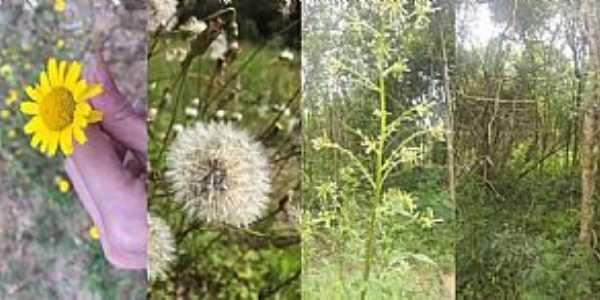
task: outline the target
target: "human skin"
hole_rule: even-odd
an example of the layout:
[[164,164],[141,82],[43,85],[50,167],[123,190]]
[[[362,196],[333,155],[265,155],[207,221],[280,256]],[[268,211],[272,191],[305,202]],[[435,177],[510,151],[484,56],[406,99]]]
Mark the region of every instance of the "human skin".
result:
[[103,112],[103,119],[101,123],[91,125],[86,129],[87,141],[84,145],[75,145],[73,154],[65,160],[66,171],[83,206],[92,219],[98,230],[105,257],[115,267],[127,269],[141,269],[147,267],[147,238],[148,234],[146,184],[147,140],[146,122],[144,118],[136,114],[124,96],[120,93],[100,55],[96,55],[95,60],[87,64],[84,76],[88,82],[102,84],[104,92],[90,101],[95,109]]

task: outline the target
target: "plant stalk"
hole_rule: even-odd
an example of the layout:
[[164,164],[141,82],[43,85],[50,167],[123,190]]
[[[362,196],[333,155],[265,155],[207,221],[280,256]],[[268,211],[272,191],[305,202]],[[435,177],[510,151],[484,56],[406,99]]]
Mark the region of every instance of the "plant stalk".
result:
[[[374,253],[374,248],[375,230],[377,222],[377,210],[383,199],[383,175],[384,171],[383,166],[383,156],[385,147],[387,120],[386,101],[385,80],[384,75],[380,72],[379,81],[379,99],[380,121],[379,144],[376,153],[374,202],[372,206],[369,224],[365,255],[365,267],[363,277],[363,282],[368,283],[370,275]],[[366,299],[368,285],[367,283],[361,294],[361,299]]]

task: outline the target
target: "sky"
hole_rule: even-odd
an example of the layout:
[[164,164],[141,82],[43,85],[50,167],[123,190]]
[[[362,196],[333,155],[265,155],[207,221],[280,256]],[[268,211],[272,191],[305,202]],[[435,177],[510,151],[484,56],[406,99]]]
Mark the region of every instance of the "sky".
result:
[[[488,4],[467,3],[457,10],[457,32],[459,32],[459,41],[468,48],[478,48],[487,45],[490,40],[498,36],[504,28],[504,25],[499,25],[493,22],[492,17],[492,13]],[[561,50],[566,57],[571,57],[572,55],[570,48],[567,45],[564,35],[559,35],[554,41],[555,47]],[[556,28],[561,24],[561,17],[558,15],[549,20],[550,28]],[[540,37],[547,41],[551,39],[551,33],[547,31]],[[513,49],[517,49],[521,46],[513,43]],[[460,36],[460,33],[465,34],[465,36]]]
[[500,33],[501,29],[495,25],[495,24],[492,20],[492,14],[487,4],[476,4],[472,5],[467,5],[461,9],[458,10],[458,19],[461,25],[467,26],[468,30],[466,32],[468,35],[463,42],[467,43],[471,46],[478,46],[487,44],[489,40],[496,36]]

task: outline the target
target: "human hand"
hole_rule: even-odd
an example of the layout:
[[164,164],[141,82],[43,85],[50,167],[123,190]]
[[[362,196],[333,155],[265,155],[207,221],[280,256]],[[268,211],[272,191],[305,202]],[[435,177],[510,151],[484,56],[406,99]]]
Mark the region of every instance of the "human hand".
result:
[[87,65],[84,76],[88,82],[98,83],[103,86],[104,92],[90,101],[94,108],[103,112],[103,121],[97,125],[91,125],[86,129],[87,141],[84,145],[75,145],[74,152],[65,162],[66,171],[72,182],[81,202],[98,229],[104,254],[110,263],[119,268],[134,269],[147,268],[147,238],[148,232],[146,186],[147,137],[146,124],[144,118],[136,114],[116,86],[101,56],[97,55],[96,60]]

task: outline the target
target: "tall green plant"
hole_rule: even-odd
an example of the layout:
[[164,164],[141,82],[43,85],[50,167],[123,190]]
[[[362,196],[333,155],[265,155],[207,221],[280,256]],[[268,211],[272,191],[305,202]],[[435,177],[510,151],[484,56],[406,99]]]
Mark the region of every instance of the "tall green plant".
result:
[[[413,146],[414,142],[423,135],[432,134],[436,137],[442,137],[441,127],[429,126],[418,126],[407,136],[400,137],[400,130],[403,124],[416,122],[417,118],[428,111],[428,105],[417,105],[403,112],[394,119],[390,119],[392,114],[388,110],[388,99],[387,86],[392,79],[401,81],[404,73],[408,71],[406,60],[402,54],[402,43],[407,41],[411,33],[426,26],[429,21],[427,16],[432,10],[429,1],[415,1],[413,8],[407,9],[407,1],[381,0],[371,0],[350,7],[345,18],[356,39],[369,41],[361,51],[366,51],[363,57],[343,59],[336,59],[332,61],[333,72],[348,75],[351,81],[357,84],[359,88],[373,94],[378,99],[373,114],[379,124],[375,134],[364,133],[361,129],[349,128],[361,141],[362,149],[357,152],[330,140],[326,133],[313,141],[314,150],[327,149],[339,152],[348,158],[353,168],[357,170],[368,183],[372,195],[364,247],[364,262],[363,279],[365,286],[361,293],[361,298],[365,300],[368,290],[368,286],[374,263],[376,230],[378,222],[379,209],[385,200],[386,189],[385,184],[391,173],[403,163],[409,163],[418,159],[422,154],[423,148]],[[375,25],[368,20],[377,20]]]

